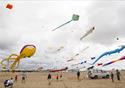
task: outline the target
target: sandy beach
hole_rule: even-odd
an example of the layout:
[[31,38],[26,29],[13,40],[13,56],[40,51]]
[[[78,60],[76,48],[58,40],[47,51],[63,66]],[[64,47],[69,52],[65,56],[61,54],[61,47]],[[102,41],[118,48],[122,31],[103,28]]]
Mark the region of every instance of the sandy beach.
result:
[[115,77],[115,82],[113,83],[112,84],[111,79],[89,79],[86,77],[86,73],[81,72],[80,81],[77,79],[76,74],[77,73],[66,72],[62,73],[63,77],[57,81],[55,77],[55,76],[60,73],[50,73],[52,74],[52,78],[51,85],[48,85],[48,82],[47,77],[48,73],[46,72],[29,72],[25,74],[27,74],[26,83],[22,83],[21,80],[21,73],[19,72],[14,73],[8,72],[0,72],[0,88],[4,88],[3,84],[4,80],[12,77],[13,77],[13,79],[16,74],[18,75],[18,79],[17,82],[14,82],[14,88],[125,88],[125,72],[121,72],[121,81],[117,81]]

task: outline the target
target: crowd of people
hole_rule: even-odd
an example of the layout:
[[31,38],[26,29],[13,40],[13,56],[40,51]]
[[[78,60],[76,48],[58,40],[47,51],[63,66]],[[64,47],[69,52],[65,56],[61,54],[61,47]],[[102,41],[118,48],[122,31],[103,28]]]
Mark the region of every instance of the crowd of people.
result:
[[[18,75],[14,75],[16,76],[13,78],[8,79],[4,81],[4,87],[7,88],[13,88],[14,81],[15,82],[19,81],[18,80]],[[115,71],[111,71],[110,76],[110,77],[112,81],[113,83],[114,81],[115,76],[119,82],[121,80],[120,76],[121,77],[120,71],[118,69],[114,72]],[[21,82],[24,83],[25,83],[27,76],[25,72],[22,72],[21,77]],[[52,77],[53,76],[49,73],[47,77],[47,79],[49,83],[47,84],[51,85]],[[55,78],[58,82],[59,79],[62,79],[62,74],[56,74]],[[76,76],[77,74],[77,79],[80,80],[80,73],[81,75],[80,71],[77,71]]]
[[[47,79],[49,83],[49,85],[51,85],[52,77],[50,73],[49,72]],[[62,74],[59,75],[58,73],[55,77],[55,78],[58,82],[59,78],[61,81],[62,77]]]

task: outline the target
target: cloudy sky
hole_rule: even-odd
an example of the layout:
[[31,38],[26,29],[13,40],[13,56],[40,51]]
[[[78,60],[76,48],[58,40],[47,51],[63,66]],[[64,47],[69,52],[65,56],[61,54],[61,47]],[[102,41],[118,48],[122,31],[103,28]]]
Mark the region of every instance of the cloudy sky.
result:
[[[59,68],[69,66],[72,68],[71,65],[86,60],[91,63],[94,62],[89,59],[92,57],[97,57],[104,52],[118,48],[119,48],[119,45],[125,45],[125,24],[124,26],[125,20],[125,0],[67,0],[12,0],[1,0],[0,3],[0,58],[1,60],[14,53],[19,55],[20,50],[24,45],[31,44],[35,45],[37,48],[37,50],[33,57],[29,58],[22,59],[20,64],[20,68],[36,68],[40,67],[49,68]],[[119,58],[124,56],[125,50],[118,54],[114,54],[110,56],[107,56],[101,59],[98,63],[102,62],[105,63]],[[80,16],[79,21],[74,21],[62,27],[55,31],[51,31],[58,26],[70,20],[71,20],[73,14],[77,14]],[[120,61],[116,63],[104,68],[125,68],[125,61]],[[80,42],[80,37],[82,37],[91,27],[95,26],[95,30],[89,35]],[[74,61],[67,63],[67,60],[71,59],[77,53],[81,54],[76,57]],[[10,10],[5,7],[9,2],[14,7]],[[64,47],[60,51],[56,51],[62,47]],[[83,51],[86,47],[90,47],[84,51]],[[83,67],[84,65],[80,66]],[[119,38],[119,40],[116,39]]]

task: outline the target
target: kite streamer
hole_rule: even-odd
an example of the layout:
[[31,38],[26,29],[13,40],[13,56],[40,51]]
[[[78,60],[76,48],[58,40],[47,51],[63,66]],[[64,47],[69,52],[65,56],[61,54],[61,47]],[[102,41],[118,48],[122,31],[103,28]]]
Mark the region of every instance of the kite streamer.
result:
[[105,56],[117,53],[120,53],[123,49],[124,51],[125,46],[121,46],[120,48],[110,51],[104,53],[97,58],[93,63],[94,64],[100,59]]
[[125,56],[123,56],[123,57],[116,60],[114,60],[103,65],[104,66],[105,66],[109,65],[118,61],[124,60],[125,58]]

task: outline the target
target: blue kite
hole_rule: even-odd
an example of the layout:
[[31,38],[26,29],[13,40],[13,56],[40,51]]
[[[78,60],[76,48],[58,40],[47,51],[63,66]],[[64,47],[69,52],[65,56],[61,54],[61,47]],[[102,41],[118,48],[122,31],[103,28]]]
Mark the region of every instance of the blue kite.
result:
[[119,48],[111,51],[106,52],[101,55],[92,63],[93,65],[100,59],[105,56],[110,55],[116,53],[120,53],[125,47],[125,45],[123,45]]

